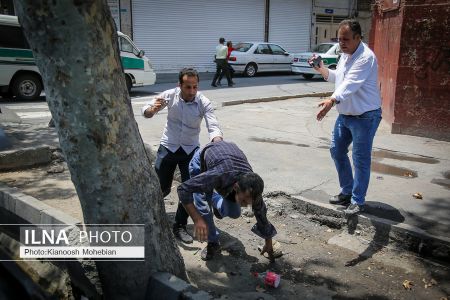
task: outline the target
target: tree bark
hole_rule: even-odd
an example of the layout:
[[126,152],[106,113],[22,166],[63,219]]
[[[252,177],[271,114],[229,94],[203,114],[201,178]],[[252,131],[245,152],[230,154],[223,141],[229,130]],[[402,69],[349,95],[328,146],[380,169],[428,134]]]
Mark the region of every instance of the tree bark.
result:
[[86,224],[145,224],[145,262],[97,262],[101,283],[106,299],[143,299],[150,274],[157,271],[169,272],[186,279],[184,263],[171,233],[157,177],[147,157],[137,124],[134,118],[120,60],[116,30],[108,7],[105,0],[76,1],[16,0],[18,17],[32,50],[43,79],[47,101],[58,132],[60,144],[67,161],[73,182],[80,200]]

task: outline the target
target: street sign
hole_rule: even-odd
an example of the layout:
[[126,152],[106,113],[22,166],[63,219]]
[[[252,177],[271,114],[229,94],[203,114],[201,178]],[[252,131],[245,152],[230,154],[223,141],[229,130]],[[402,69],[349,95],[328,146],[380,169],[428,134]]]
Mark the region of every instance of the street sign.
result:
[[332,14],[334,11],[334,9],[325,9],[325,13]]

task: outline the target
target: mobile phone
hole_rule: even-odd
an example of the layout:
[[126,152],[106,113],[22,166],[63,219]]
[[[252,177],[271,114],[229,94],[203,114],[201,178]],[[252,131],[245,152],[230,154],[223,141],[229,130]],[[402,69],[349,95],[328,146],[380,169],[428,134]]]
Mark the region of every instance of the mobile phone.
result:
[[315,68],[316,67],[320,67],[320,62],[322,61],[322,57],[320,56],[318,56],[316,57],[310,61],[309,62],[310,66]]

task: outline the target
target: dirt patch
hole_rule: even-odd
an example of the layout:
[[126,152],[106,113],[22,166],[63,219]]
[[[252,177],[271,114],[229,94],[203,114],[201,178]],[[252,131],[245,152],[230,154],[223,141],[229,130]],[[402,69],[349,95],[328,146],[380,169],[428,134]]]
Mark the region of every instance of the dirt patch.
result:
[[[281,245],[284,255],[271,264],[268,260],[260,255],[256,247],[264,242],[250,231],[256,220],[247,212],[237,219],[226,218],[215,221],[221,235],[222,253],[211,261],[205,262],[200,259],[200,252],[207,245],[198,242],[188,245],[179,244],[191,284],[222,299],[437,299],[450,295],[450,270],[445,266],[437,265],[405,253],[383,247],[376,248],[371,241],[372,236],[359,227],[353,234],[348,234],[345,226],[340,229],[330,227],[317,216],[304,215],[297,211],[294,201],[282,193],[269,195],[266,199],[269,220],[274,224],[278,232],[276,239]],[[54,165],[15,172],[0,173],[0,182],[19,188],[22,192],[33,196],[49,205],[82,220],[81,208],[67,169],[54,168]],[[250,272],[264,272],[269,269],[281,275],[281,286],[276,289],[264,287],[258,279],[252,276]],[[173,219],[178,199],[173,187],[172,192],[165,200],[166,208],[169,218]],[[411,290],[406,290],[402,284],[406,279],[415,283]],[[424,280],[429,283],[433,278],[438,284],[425,288]],[[56,173],[46,172],[52,168]],[[187,228],[192,231],[192,223]]]

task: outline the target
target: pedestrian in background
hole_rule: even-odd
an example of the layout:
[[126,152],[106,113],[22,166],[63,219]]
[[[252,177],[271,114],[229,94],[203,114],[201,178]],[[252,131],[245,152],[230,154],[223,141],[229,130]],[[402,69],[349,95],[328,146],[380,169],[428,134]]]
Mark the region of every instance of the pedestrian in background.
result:
[[[162,192],[164,197],[170,193],[174,174],[177,166],[179,167],[182,182],[189,180],[189,163],[196,150],[200,145],[199,138],[201,121],[204,119],[209,133],[209,140],[215,142],[222,140],[222,132],[217,121],[211,101],[198,91],[199,77],[197,71],[191,68],[183,68],[179,74],[179,87],[173,89],[167,90],[156,96],[154,100],[146,104],[142,109],[143,116],[150,119],[157,113],[166,107],[168,108],[167,120],[160,143],[155,163],[155,169],[159,179]],[[173,227],[173,232],[176,238],[186,243],[192,243],[193,239],[186,229],[188,219],[188,215],[183,205],[179,202]]]
[[215,63],[216,61],[216,72],[212,81],[211,86],[216,87],[217,87],[216,81],[218,79],[222,72],[224,73],[227,79],[228,85],[230,87],[234,86],[233,85],[228,68],[227,67],[227,58],[228,48],[224,45],[225,41],[225,40],[222,36],[219,40],[219,44],[216,48]]
[[[377,80],[378,74],[377,59],[371,49],[362,42],[361,26],[357,21],[345,20],[340,23],[338,31],[339,44],[342,54],[335,71],[324,67],[322,62],[313,68],[321,73],[325,80],[335,83],[335,90],[331,97],[319,103],[320,110],[317,115],[317,120],[321,121],[332,107],[336,106],[339,113],[333,131],[330,151],[338,173],[341,192],[330,199],[330,203],[347,206],[344,212],[347,216],[355,214],[364,210],[365,198],[369,183],[373,140],[381,119],[381,98]],[[353,142],[352,157],[354,168],[354,176],[348,155],[349,147]],[[315,57],[310,59],[311,64]]]
[[[235,71],[231,65],[228,62],[230,58],[231,53],[234,49],[233,46],[232,41],[227,41],[227,47],[228,51],[226,59],[226,64],[229,71],[230,76],[233,85],[235,84],[233,81],[233,76],[235,72]],[[217,85],[221,86],[221,81],[224,75],[224,74],[222,71],[217,81]]]

